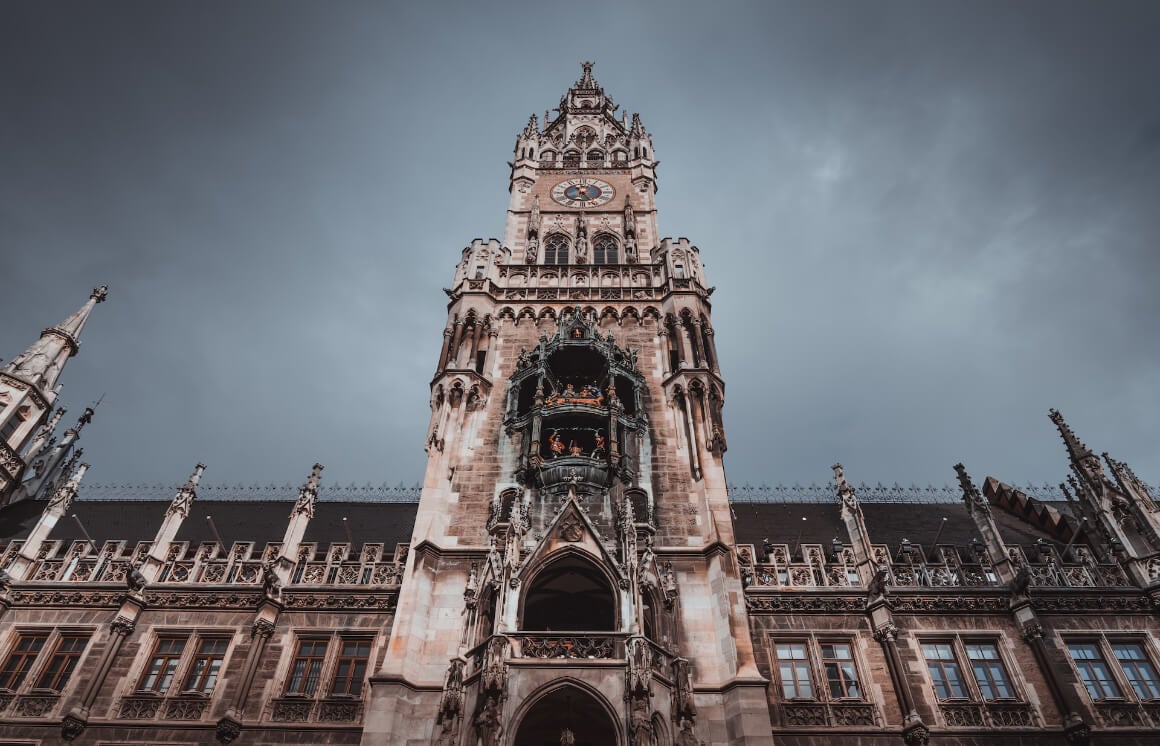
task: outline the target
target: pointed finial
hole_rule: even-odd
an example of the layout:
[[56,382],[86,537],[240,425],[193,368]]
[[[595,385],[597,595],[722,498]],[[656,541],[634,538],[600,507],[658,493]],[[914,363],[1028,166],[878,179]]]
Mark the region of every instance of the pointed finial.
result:
[[577,88],[590,89],[597,88],[597,84],[593,77],[592,72],[594,63],[590,61],[583,61],[582,66],[583,72],[581,80],[577,84]]
[[1071,456],[1078,459],[1091,454],[1091,452],[1083,442],[1079,440],[1073,431],[1066,423],[1061,414],[1057,409],[1051,408],[1049,411],[1049,417],[1056,426]]
[[177,492],[165,515],[177,513],[183,518],[187,518],[193,501],[196,497],[196,490],[205,467],[203,463],[198,463],[187,481]]
[[316,498],[320,480],[320,476],[324,466],[316,462],[312,468],[311,474],[301,489],[294,508],[291,515],[296,515],[300,513],[305,513],[308,518],[313,518]]
[[97,303],[105,302],[108,294],[108,285],[103,285],[94,289],[89,297]]
[[523,132],[524,137],[534,137],[538,132],[538,123],[536,114],[534,112],[529,118],[529,120]]
[[71,473],[67,480],[57,488],[50,499],[46,510],[58,509],[62,514],[69,509],[75,500],[80,482],[90,465],[86,463],[77,463],[83,452],[82,448],[77,450],[66,465],[63,473]]
[[844,474],[844,469],[840,463],[835,463],[832,467],[834,474],[837,495],[842,503],[844,507],[854,510],[858,510],[858,503],[854,489],[848,482]]
[[643,134],[644,130],[639,113],[633,113],[632,115],[631,134],[639,136]]
[[965,467],[962,463],[954,464],[954,469],[963,492],[963,497],[968,513],[973,515],[976,510],[981,511],[982,515],[990,515],[990,507],[988,503],[975,486],[966,471]]

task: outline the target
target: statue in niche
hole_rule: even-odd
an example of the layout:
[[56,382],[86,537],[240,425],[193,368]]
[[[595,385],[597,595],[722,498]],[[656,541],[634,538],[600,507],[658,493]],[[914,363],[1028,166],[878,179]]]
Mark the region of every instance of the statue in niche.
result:
[[604,456],[606,452],[606,439],[602,433],[604,431],[597,431],[595,438],[595,447],[592,453],[593,458],[600,458]]
[[649,711],[649,702],[647,696],[633,696],[631,715],[631,738],[633,746],[651,746],[652,742],[653,728]]
[[583,451],[582,447],[573,440],[570,444],[568,451],[570,456],[579,456],[583,455]]
[[525,257],[525,263],[531,265],[538,263],[538,240],[533,236],[528,241]]
[[499,703],[494,695],[489,695],[481,709],[474,719],[474,724],[478,733],[480,746],[498,746],[502,727]]
[[557,431],[553,430],[549,437],[548,443],[550,452],[552,453],[553,458],[558,457],[563,455],[565,451],[565,445],[563,441],[559,436]]
[[637,261],[637,246],[635,236],[630,234],[625,237],[625,261],[629,264],[635,264]]

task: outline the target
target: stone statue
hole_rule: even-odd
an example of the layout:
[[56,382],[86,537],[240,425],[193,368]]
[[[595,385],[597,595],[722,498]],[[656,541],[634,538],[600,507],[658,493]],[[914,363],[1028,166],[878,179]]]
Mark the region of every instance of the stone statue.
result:
[[632,700],[631,723],[631,738],[632,746],[651,746],[652,742],[653,726],[650,718],[648,696],[634,696]]
[[502,729],[499,703],[494,695],[489,695],[479,712],[474,719],[474,723],[481,746],[498,746]]
[[525,263],[531,265],[538,263],[538,241],[535,237],[531,237],[528,241],[525,258]]
[[280,599],[282,584],[280,579],[274,569],[273,563],[263,563],[262,567],[263,577],[263,592],[266,598],[272,600],[276,600]]
[[635,264],[637,261],[637,245],[635,236],[628,234],[625,239],[625,261],[629,264]]
[[687,718],[682,718],[679,731],[676,738],[676,742],[677,746],[700,746],[699,742],[693,730],[693,722]]
[[137,567],[131,566],[127,572],[125,578],[129,591],[134,594],[140,594],[147,584],[147,580]]

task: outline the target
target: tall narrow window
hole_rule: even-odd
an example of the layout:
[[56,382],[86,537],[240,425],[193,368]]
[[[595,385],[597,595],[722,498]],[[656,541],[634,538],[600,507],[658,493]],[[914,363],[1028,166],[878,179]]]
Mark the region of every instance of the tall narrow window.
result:
[[922,650],[937,696],[939,700],[958,699],[964,699],[968,697],[959,664],[955,656],[952,642],[930,642],[922,644]]
[[1109,699],[1118,699],[1122,697],[1120,687],[1115,681],[1098,643],[1094,641],[1077,641],[1068,644],[1068,649],[1089,695],[1094,702]]
[[778,663],[778,668],[783,690],[783,694],[786,699],[810,699],[814,698],[806,642],[785,642],[775,644],[775,653]]
[[1143,645],[1139,642],[1123,641],[1112,642],[1112,648],[1114,655],[1124,672],[1129,684],[1140,700],[1153,700],[1160,699],[1160,678],[1157,674],[1157,670],[1147,655]]
[[203,638],[198,645],[197,651],[183,682],[182,691],[209,694],[214,688],[219,677],[229,642],[227,638]]
[[345,638],[340,641],[341,647],[334,674],[330,691],[330,695],[347,696],[358,696],[361,692],[365,678],[371,643],[369,639]]
[[171,683],[187,641],[185,637],[159,637],[156,641],[149,665],[138,688],[139,691],[162,693],[167,691]]
[[823,666],[826,676],[830,697],[836,699],[861,698],[861,694],[851,645],[846,643],[822,643],[820,647]]
[[1015,695],[997,647],[994,643],[966,641],[965,647],[970,665],[983,699],[989,701],[1004,699],[1013,699]]
[[594,239],[593,246],[593,263],[598,264],[614,264],[618,262],[618,243],[613,237],[607,234],[601,234]]
[[21,684],[27,675],[35,660],[43,648],[48,637],[46,633],[22,633],[18,635],[12,649],[0,670],[0,690],[16,690]]
[[568,264],[569,256],[569,242],[567,238],[561,234],[551,234],[544,240],[544,263],[551,265],[553,264],[564,265]]
[[290,677],[287,685],[286,694],[291,695],[313,696],[317,689],[325,659],[328,639],[300,639],[291,667]]
[[87,634],[62,634],[45,668],[37,682],[36,688],[58,692],[62,690],[80,658],[89,639]]

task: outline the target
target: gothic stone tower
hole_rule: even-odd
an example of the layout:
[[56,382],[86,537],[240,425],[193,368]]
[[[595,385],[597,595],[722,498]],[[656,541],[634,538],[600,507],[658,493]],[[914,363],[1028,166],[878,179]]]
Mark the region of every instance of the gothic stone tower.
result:
[[464,746],[567,744],[762,744],[771,742],[765,684],[754,664],[721,457],[726,447],[721,414],[724,388],[714,347],[710,302],[698,249],[686,240],[658,239],[655,201],[657,160],[639,116],[620,115],[585,63],[582,74],[541,128],[534,114],[517,138],[504,240],[475,240],[463,251],[451,289],[443,346],[431,388],[432,417],[427,439],[428,462],[406,572],[386,660],[375,676],[363,744],[424,743]]

